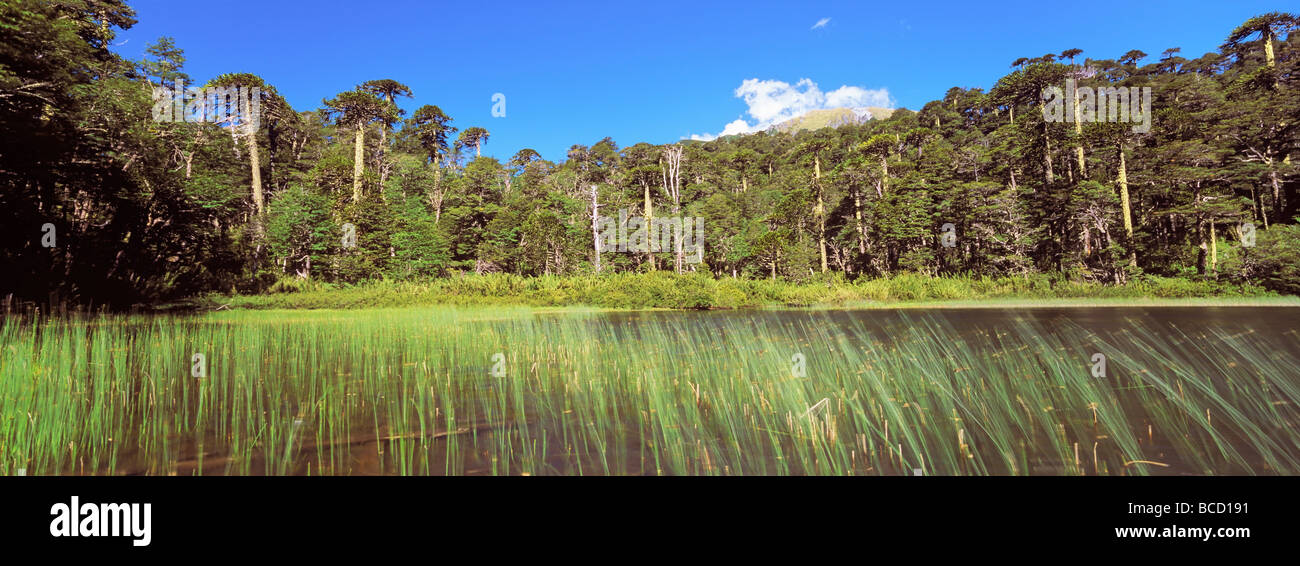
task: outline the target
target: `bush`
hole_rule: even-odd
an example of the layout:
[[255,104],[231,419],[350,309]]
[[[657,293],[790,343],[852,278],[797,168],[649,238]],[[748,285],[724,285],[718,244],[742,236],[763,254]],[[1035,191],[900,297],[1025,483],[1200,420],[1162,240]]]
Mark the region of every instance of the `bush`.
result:
[[[389,307],[441,304],[501,304],[543,306],[570,306],[587,305],[608,308],[660,308],[693,309],[773,306],[842,305],[863,302],[1076,298],[1085,299],[1145,298],[1195,298],[1268,295],[1270,291],[1257,285],[1144,275],[1133,278],[1128,285],[1119,286],[1052,278],[1042,275],[1000,278],[960,276],[941,278],[909,273],[878,279],[860,279],[851,283],[839,277],[815,276],[816,283],[798,284],[783,280],[714,278],[708,273],[651,272],[562,277],[558,276],[528,277],[502,273],[418,279],[406,281],[379,280],[350,285],[336,285],[290,277],[281,278],[263,295],[206,298],[208,305],[228,304],[250,308],[322,308]],[[1276,269],[1272,277],[1279,283],[1296,276],[1291,266]]]
[[1269,230],[1257,232],[1257,245],[1253,248],[1243,248],[1241,254],[1247,279],[1253,281],[1270,290],[1291,295],[1300,295],[1300,225],[1274,225]]

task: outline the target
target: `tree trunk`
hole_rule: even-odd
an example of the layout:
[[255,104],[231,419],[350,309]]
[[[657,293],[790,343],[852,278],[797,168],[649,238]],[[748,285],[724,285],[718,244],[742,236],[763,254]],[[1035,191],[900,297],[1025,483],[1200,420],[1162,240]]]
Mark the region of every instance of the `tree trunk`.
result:
[[[683,148],[677,144],[666,149],[661,160],[661,171],[663,175],[664,188],[672,200],[673,204],[673,212],[674,216],[680,216],[681,191],[680,170],[683,153]],[[677,242],[675,253],[675,269],[677,273],[682,273],[683,254],[680,239],[681,233],[673,235]]]
[[1077,89],[1074,89],[1073,103],[1073,109],[1076,137],[1076,158],[1080,181],[1087,178],[1086,170],[1085,157],[1083,145],[1080,112],[1080,104]]
[[862,218],[861,193],[861,189],[855,189],[854,194],[855,217],[856,227],[858,234],[858,245],[860,254],[865,254],[865,227]]
[[1127,180],[1126,161],[1123,143],[1117,145],[1118,155],[1118,169],[1117,182],[1119,186],[1122,210],[1122,214],[1126,238],[1125,243],[1130,255],[1130,264],[1136,266],[1136,254],[1133,239],[1133,226],[1131,210],[1131,203]]
[[1269,174],[1271,185],[1274,209],[1274,222],[1282,221],[1283,212],[1285,204],[1282,199],[1281,188],[1276,168],[1273,165],[1273,161],[1269,162],[1270,169]]
[[1252,218],[1260,218],[1262,221],[1266,230],[1268,229],[1268,219],[1267,214],[1263,211],[1261,199],[1258,195],[1253,184],[1251,184],[1250,187],[1252,210]]
[[644,203],[646,238],[647,236],[646,247],[647,255],[649,259],[652,271],[656,268],[654,260],[653,252],[657,251],[655,243],[654,233],[652,229],[653,223],[653,207],[648,183],[643,182],[643,193]]
[[440,185],[441,175],[441,169],[436,158],[435,161],[435,173],[434,192],[432,197],[435,216],[435,225],[437,225],[440,220],[441,206],[443,199],[443,193]]
[[1049,189],[1055,180],[1052,160],[1051,157],[1051,149],[1049,132],[1047,122],[1043,122],[1043,129],[1044,145],[1043,154],[1043,158],[1045,181],[1045,189]]
[[886,186],[889,176],[887,160],[887,156],[881,156],[881,168],[882,172],[880,177],[877,181],[877,196],[882,199],[886,191]]
[[[387,142],[387,133],[389,128],[389,124],[385,122],[380,129],[381,139],[379,155],[380,162],[382,162],[386,154]],[[386,101],[391,105],[395,104],[395,96],[390,92],[385,97]]]
[[[252,126],[251,122],[246,126],[248,139],[252,185],[252,197],[257,215],[260,216],[264,213],[264,194],[261,176],[260,154],[258,149],[257,138],[257,131]],[[246,101],[245,116],[251,115],[251,111]]]
[[[1262,35],[1264,46],[1266,62],[1267,66],[1272,70],[1276,70],[1276,60],[1273,45],[1274,33],[1273,35],[1271,28],[1266,28]],[[1274,75],[1275,79],[1273,85],[1276,90],[1280,86],[1276,73]]]
[[821,180],[820,161],[819,156],[814,156],[815,174],[815,179],[817,195],[817,203],[814,211],[818,218],[819,228],[819,235],[820,266],[822,274],[826,272],[828,268],[825,220],[825,208]]
[[389,168],[385,165],[386,143],[387,132],[388,124],[383,124],[380,129],[381,139],[377,164],[377,167],[380,174],[380,188],[381,196],[383,196],[383,188],[386,184],[387,179],[389,175]]
[[360,202],[362,195],[362,179],[364,168],[364,124],[358,124],[356,128],[355,135],[354,170],[353,190],[354,202]]
[[1210,262],[1210,267],[1211,271],[1217,272],[1217,238],[1216,227],[1212,218],[1209,225],[1210,231],[1210,247],[1211,251]]
[[1207,261],[1209,248],[1206,236],[1206,231],[1202,222],[1198,219],[1196,226],[1197,236],[1199,240],[1198,246],[1196,267],[1199,275],[1205,275],[1207,268]]
[[601,273],[601,260],[600,251],[601,237],[599,233],[597,190],[597,186],[593,184],[590,188],[592,219],[593,242],[594,250],[594,266],[597,273]]

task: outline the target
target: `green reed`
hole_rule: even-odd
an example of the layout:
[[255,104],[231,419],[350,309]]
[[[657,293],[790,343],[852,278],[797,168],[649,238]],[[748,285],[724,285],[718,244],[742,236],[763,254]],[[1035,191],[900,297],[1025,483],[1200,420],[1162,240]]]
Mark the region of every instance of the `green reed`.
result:
[[[1137,317],[1117,332],[1098,336],[1076,326],[1023,323],[988,329],[956,328],[920,312],[884,327],[865,316],[833,323],[822,310],[713,319],[670,315],[630,323],[583,311],[540,312],[520,307],[437,307],[362,311],[241,311],[182,316],[10,317],[0,324],[0,473],[57,474],[402,474],[596,474],[840,475],[1133,474],[1293,474],[1300,471],[1300,384],[1295,330],[1281,335],[1169,329]],[[1108,357],[1107,377],[1093,377],[1089,369],[1094,352]],[[195,353],[204,355],[206,376],[192,375]]]

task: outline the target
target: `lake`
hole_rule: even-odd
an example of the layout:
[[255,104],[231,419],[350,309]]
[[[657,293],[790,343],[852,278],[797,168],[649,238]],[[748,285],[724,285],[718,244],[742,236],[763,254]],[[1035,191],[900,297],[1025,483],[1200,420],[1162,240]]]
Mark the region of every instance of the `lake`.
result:
[[9,318],[0,327],[0,471],[9,474],[312,474],[987,475],[1295,474],[1300,470],[1300,328],[1294,307],[1124,307],[1055,308],[923,308],[852,310],[608,311],[443,307],[345,311],[254,311],[44,320]]

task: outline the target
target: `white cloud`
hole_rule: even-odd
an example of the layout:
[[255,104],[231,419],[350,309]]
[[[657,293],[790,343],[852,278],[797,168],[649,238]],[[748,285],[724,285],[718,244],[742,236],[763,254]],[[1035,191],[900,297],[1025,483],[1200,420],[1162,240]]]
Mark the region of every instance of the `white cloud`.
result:
[[831,20],[831,18],[822,18],[816,22],[810,29],[816,29],[825,27]]
[[708,141],[720,136],[758,132],[784,121],[801,116],[812,110],[845,107],[893,107],[893,101],[886,88],[874,89],[844,85],[829,92],[824,92],[812,80],[805,78],[792,85],[780,80],[760,80],[755,78],[744,80],[734,93],[736,97],[742,99],[748,107],[747,113],[754,120],[753,124],[742,118],[726,124],[720,134],[690,134],[689,139]]
[[721,134],[722,136],[739,134],[750,133],[753,131],[744,119],[738,119],[727,124]]

